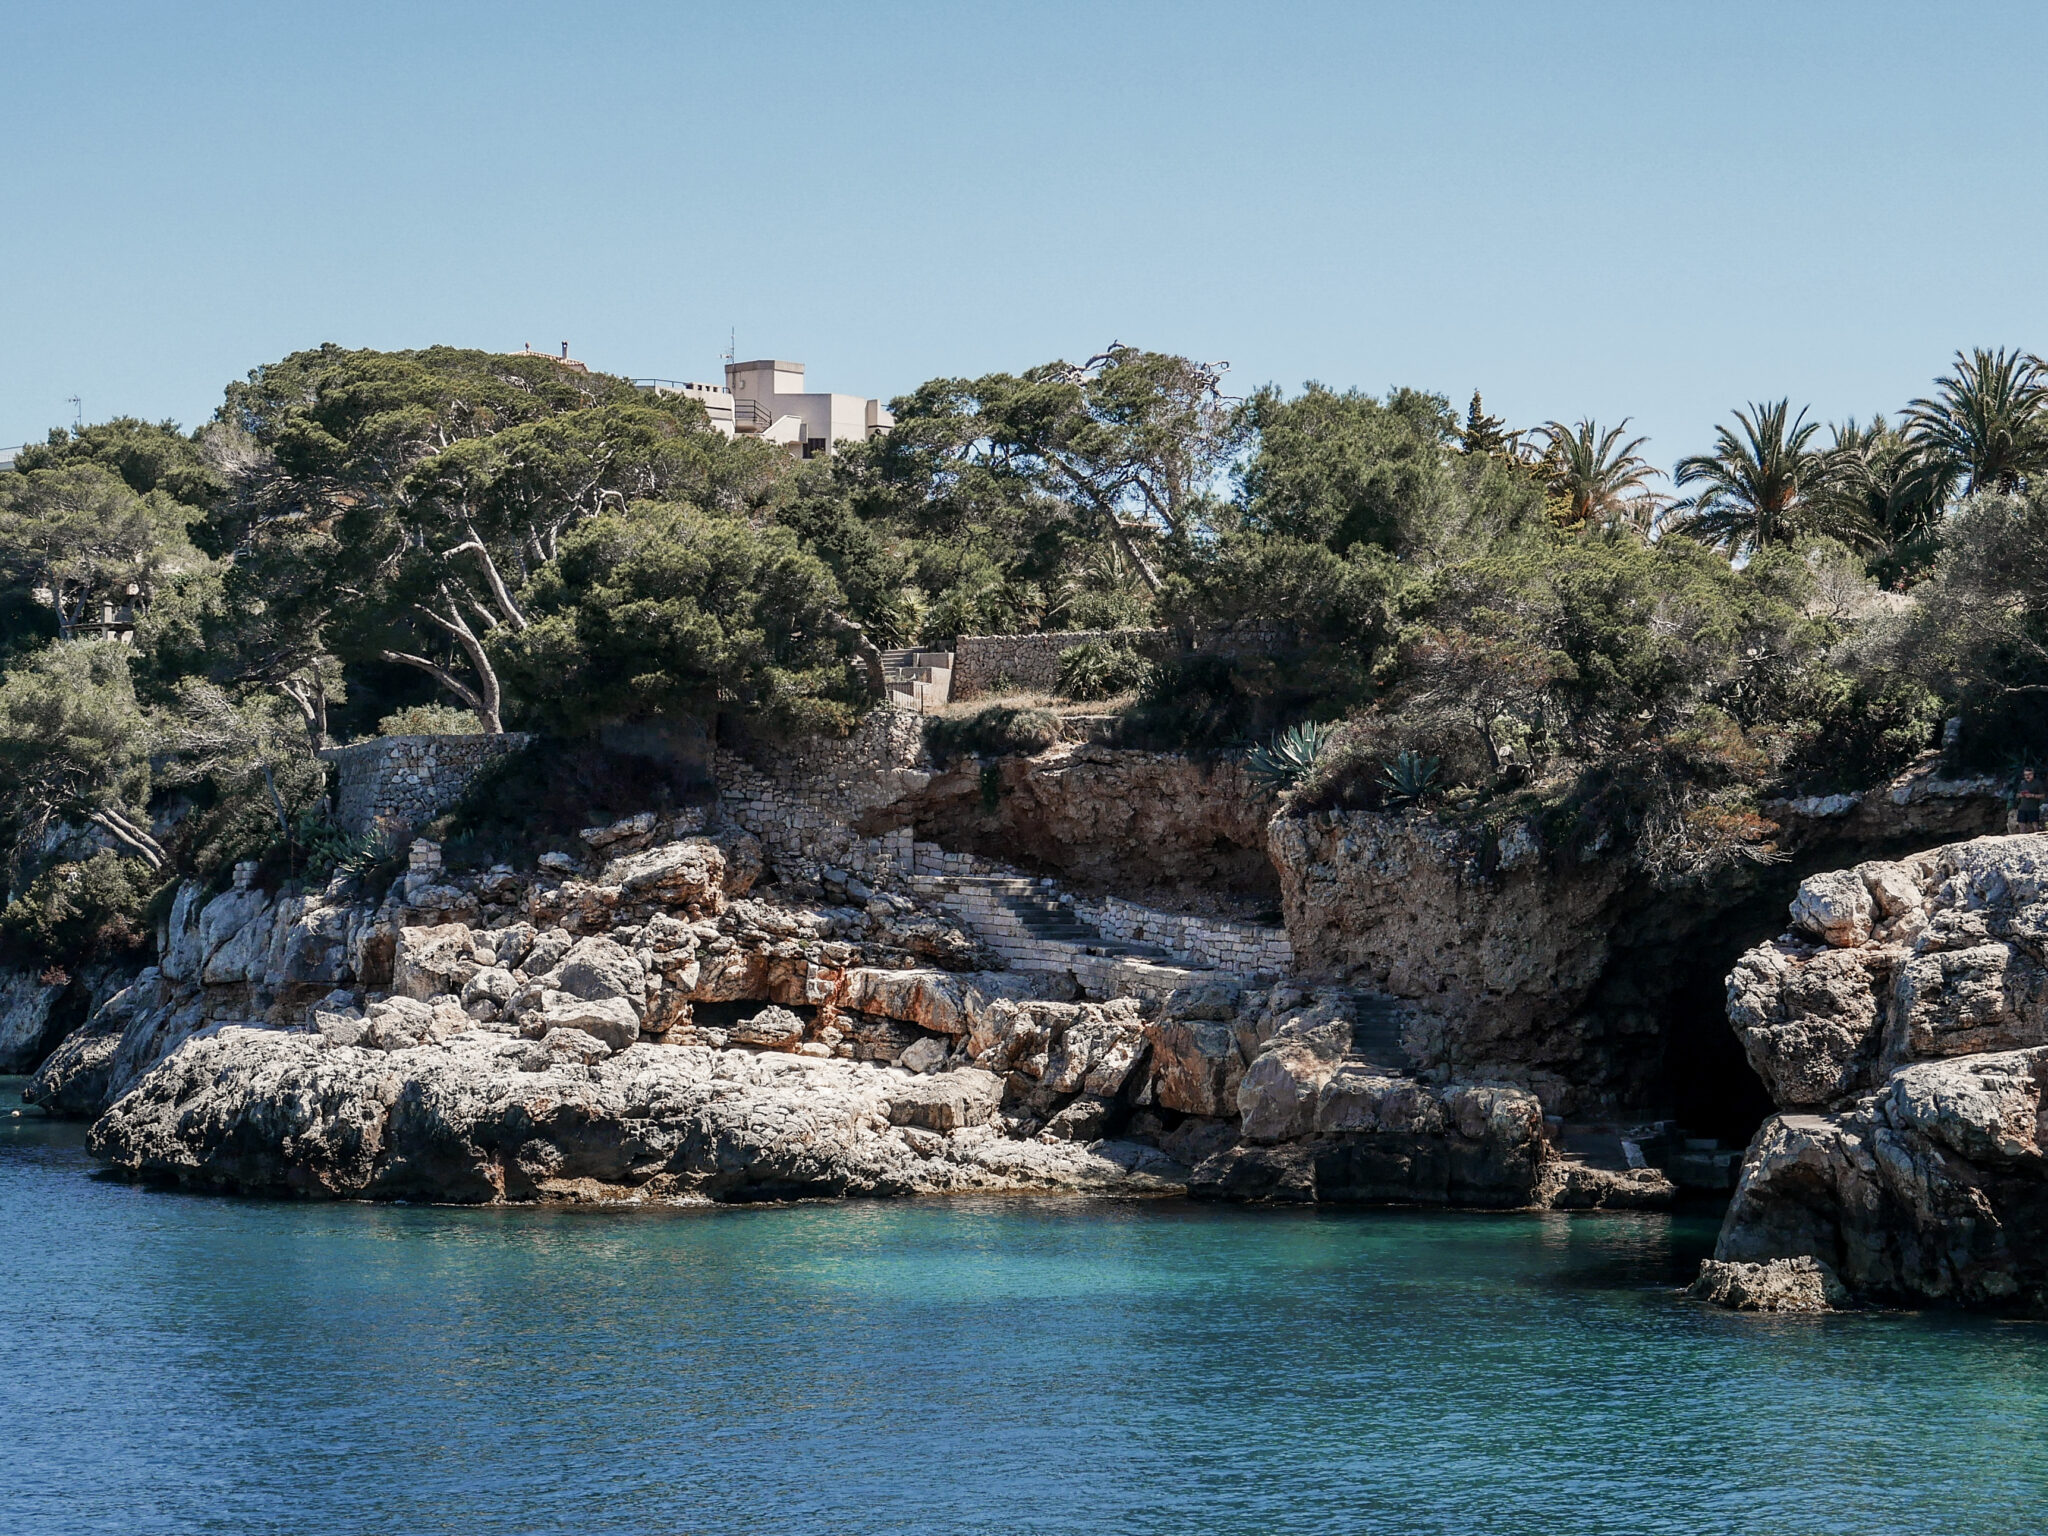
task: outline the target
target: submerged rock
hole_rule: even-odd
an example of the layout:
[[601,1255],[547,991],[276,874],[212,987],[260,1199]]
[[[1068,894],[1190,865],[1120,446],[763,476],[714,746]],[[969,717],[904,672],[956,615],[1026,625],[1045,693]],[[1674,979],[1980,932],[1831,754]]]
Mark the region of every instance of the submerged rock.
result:
[[1700,1275],[1688,1289],[1692,1297],[1734,1310],[1773,1312],[1819,1313],[1831,1311],[1849,1302],[1848,1293],[1829,1266],[1808,1256],[1757,1263],[1704,1261]]

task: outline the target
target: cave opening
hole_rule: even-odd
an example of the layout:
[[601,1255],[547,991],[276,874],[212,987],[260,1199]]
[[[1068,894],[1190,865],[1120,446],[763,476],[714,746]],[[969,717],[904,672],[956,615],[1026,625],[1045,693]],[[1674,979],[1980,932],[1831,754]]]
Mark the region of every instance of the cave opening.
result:
[[1699,957],[1684,964],[1672,978],[1673,986],[1664,1014],[1664,1087],[1670,1114],[1690,1137],[1714,1137],[1728,1146],[1745,1146],[1761,1124],[1777,1109],[1750,1063],[1726,1014],[1725,979],[1741,952],[1781,930],[1781,923],[1733,932],[1734,924],[1700,947]]

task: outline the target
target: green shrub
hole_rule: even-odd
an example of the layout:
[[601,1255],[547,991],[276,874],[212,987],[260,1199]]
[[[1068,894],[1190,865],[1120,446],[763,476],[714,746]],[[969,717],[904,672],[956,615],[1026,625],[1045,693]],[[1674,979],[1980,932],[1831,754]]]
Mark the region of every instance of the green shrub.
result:
[[1088,641],[1069,649],[1060,656],[1058,690],[1063,697],[1079,701],[1104,699],[1145,686],[1152,671],[1152,663],[1127,646],[1110,642]]
[[1315,653],[1296,653],[1281,657],[1250,655],[1231,657],[1185,652],[1156,665],[1141,695],[1118,723],[1117,744],[1147,750],[1217,750],[1250,745],[1312,712],[1324,714],[1347,708],[1355,697],[1351,682],[1329,670]]
[[1030,755],[1046,749],[1060,738],[1058,718],[1045,709],[992,705],[970,715],[932,717],[926,725],[926,742],[934,758],[943,764],[963,756]]
[[379,736],[434,735],[445,734],[478,734],[481,729],[477,716],[469,710],[436,703],[409,706],[387,715],[378,722],[377,731]]
[[44,872],[0,914],[0,932],[10,950],[53,964],[73,968],[90,962],[121,959],[145,947],[150,933],[144,913],[156,885],[149,868],[142,862],[105,849],[84,860],[56,864]]

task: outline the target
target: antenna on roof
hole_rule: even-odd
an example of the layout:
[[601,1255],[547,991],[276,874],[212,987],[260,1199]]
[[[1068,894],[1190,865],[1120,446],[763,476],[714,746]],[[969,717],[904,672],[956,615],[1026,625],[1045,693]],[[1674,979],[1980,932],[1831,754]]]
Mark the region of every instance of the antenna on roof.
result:
[[82,403],[79,396],[74,395],[66,398],[74,407],[74,431],[82,430]]
[[724,355],[724,361],[729,366],[736,362],[736,328],[729,329],[729,343]]

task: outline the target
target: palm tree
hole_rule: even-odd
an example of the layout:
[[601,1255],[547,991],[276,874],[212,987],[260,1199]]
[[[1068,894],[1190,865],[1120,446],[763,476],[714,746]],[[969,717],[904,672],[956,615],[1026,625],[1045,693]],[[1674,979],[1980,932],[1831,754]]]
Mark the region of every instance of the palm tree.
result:
[[1864,550],[1874,576],[1886,585],[1926,565],[1934,557],[1935,532],[1955,478],[1955,469],[1947,456],[1927,453],[1880,415],[1865,427],[1852,420],[1834,429],[1824,473],[1810,500],[1818,524]]
[[2033,355],[2002,348],[1994,352],[1979,348],[1966,357],[1958,351],[1953,374],[1937,379],[1937,398],[1913,400],[1907,411],[1908,434],[1923,452],[1945,458],[1966,480],[1965,492],[1987,489],[2014,491],[2048,465],[2048,369]]
[[1621,442],[1629,419],[1603,433],[1594,421],[1584,418],[1571,428],[1553,419],[1537,430],[1546,441],[1539,468],[1550,492],[1566,505],[1565,524],[1580,528],[1595,521],[1633,525],[1646,532],[1654,522],[1658,498],[1648,489],[1648,480],[1662,474],[1635,452],[1648,440],[1641,436]]
[[1808,446],[1821,424],[1807,421],[1805,409],[1789,421],[1789,401],[1783,400],[1735,411],[1736,428],[1718,426],[1714,451],[1681,459],[1673,473],[1676,485],[1702,484],[1703,490],[1674,504],[1670,529],[1739,554],[1774,543],[1787,542],[1809,528],[1805,500],[1825,474],[1826,452]]

